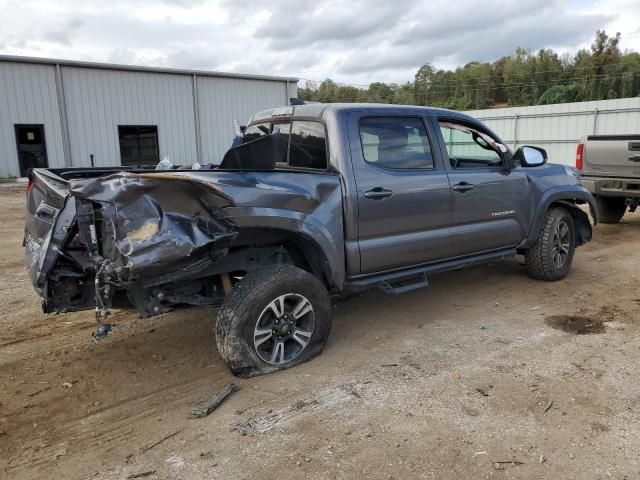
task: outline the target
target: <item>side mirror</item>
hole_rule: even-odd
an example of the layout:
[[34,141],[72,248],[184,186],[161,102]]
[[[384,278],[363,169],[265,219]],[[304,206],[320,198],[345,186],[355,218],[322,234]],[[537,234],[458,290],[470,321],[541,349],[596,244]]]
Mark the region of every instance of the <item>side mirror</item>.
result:
[[513,159],[518,161],[522,167],[534,167],[544,165],[547,161],[547,154],[545,150],[541,148],[532,146],[523,146],[518,148],[514,154]]

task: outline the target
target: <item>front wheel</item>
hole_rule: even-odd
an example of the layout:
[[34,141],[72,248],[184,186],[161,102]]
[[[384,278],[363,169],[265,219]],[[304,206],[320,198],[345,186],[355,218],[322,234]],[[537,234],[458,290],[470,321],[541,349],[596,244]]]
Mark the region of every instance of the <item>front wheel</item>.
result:
[[552,207],[547,212],[536,242],[525,254],[525,260],[530,277],[541,280],[552,281],[564,278],[570,270],[575,250],[575,233],[573,216],[567,209],[560,207]]
[[249,377],[288,368],[307,361],[320,353],[329,335],[331,323],[331,303],[328,292],[322,283],[310,273],[290,265],[275,265],[261,268],[247,274],[233,289],[227,297],[218,314],[216,326],[216,341],[219,352],[234,374],[243,377]]

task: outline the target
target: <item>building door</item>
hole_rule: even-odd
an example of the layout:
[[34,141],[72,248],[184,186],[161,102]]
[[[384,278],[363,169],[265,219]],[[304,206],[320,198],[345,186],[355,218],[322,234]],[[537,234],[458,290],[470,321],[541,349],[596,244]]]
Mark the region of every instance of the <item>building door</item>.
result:
[[29,169],[36,168],[48,168],[48,164],[45,139],[44,125],[15,125],[16,138],[20,172],[22,177],[26,176]]

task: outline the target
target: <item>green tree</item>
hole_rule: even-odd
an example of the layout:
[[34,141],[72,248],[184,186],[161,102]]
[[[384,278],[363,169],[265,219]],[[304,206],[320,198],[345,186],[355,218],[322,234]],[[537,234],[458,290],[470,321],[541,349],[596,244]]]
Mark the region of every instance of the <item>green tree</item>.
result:
[[440,70],[425,62],[416,72],[413,81],[401,85],[373,82],[366,88],[338,84],[329,79],[322,82],[307,82],[299,90],[300,98],[313,101],[330,102],[366,102],[429,105],[463,110],[502,106],[532,105],[627,97],[640,95],[640,54],[632,51],[620,52],[620,33],[610,37],[605,31],[598,30],[590,47],[580,50],[573,55],[566,53],[561,56],[550,49],[542,49],[533,54],[525,48],[517,48],[513,55],[503,57],[493,62],[474,61],[453,70]]

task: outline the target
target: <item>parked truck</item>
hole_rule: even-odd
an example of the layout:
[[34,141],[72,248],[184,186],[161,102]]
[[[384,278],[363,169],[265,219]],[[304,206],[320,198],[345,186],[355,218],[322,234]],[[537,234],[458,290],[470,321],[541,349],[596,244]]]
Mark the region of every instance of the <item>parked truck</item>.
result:
[[576,247],[591,240],[591,223],[580,205],[587,204],[597,220],[594,200],[571,167],[548,164],[545,150],[526,145],[512,153],[497,135],[480,122],[458,112],[432,108],[365,104],[308,104],[268,110],[256,114],[247,125],[241,144],[230,149],[218,167],[207,169],[90,168],[34,169],[29,175],[25,239],[26,261],[34,287],[43,299],[44,313],[96,309],[98,339],[109,331],[108,316],[111,308],[133,307],[143,316],[157,315],[172,307],[194,305],[219,305],[215,330],[218,350],[235,375],[249,376],[294,366],[320,353],[331,330],[331,296],[377,287],[392,295],[427,286],[429,274],[523,254],[530,277],[553,282],[568,275]]
[[640,201],[640,134],[636,135],[590,135],[583,137],[577,148],[576,157],[576,168],[580,171],[582,183],[595,197],[599,218],[602,223],[616,223],[620,221],[627,210],[634,213]]

